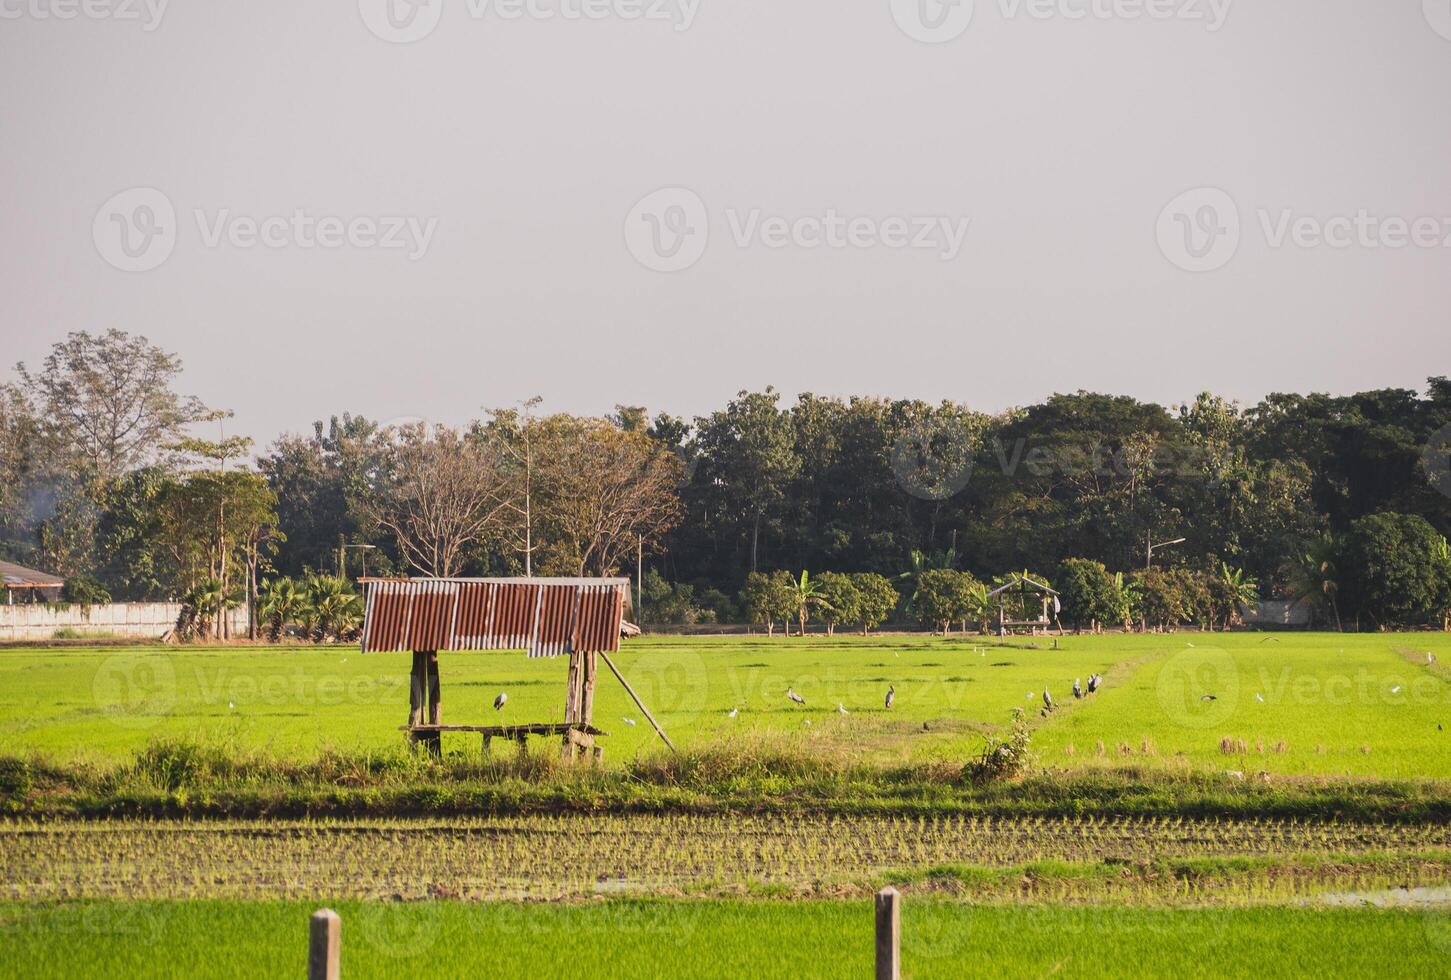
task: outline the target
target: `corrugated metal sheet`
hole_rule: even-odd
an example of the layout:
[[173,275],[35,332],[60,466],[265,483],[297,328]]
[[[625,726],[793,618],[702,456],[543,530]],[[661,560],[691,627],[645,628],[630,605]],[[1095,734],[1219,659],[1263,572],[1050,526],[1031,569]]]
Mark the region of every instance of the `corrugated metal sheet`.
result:
[[368,581],[362,648],[364,653],[418,650],[460,650],[525,649],[531,657],[553,657],[574,651],[618,651],[624,601],[629,585],[626,579],[414,579]]

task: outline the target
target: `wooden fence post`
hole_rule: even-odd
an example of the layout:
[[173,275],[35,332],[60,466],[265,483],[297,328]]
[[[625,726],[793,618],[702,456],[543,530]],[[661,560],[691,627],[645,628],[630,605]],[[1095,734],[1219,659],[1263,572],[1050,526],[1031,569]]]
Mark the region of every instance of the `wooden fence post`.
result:
[[876,953],[876,980],[900,980],[900,912],[901,896],[896,888],[888,886],[878,892],[875,899]]
[[308,964],[308,980],[340,980],[340,932],[341,920],[337,913],[329,909],[320,909],[311,916]]

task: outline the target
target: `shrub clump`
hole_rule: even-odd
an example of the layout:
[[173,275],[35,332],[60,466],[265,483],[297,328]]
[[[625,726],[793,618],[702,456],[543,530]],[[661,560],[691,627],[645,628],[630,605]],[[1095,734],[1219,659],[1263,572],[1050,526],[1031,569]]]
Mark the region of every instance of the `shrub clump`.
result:
[[980,784],[1017,778],[1032,768],[1036,761],[1031,749],[1031,732],[1022,709],[1014,709],[1011,728],[1006,738],[988,740],[980,756],[966,764],[963,769],[963,778],[969,783]]

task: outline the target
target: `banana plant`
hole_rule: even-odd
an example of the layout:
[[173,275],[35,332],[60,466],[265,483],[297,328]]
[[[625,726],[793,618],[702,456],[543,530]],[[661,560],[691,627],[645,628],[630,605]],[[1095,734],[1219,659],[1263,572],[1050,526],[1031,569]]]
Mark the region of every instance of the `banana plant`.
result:
[[803,570],[798,581],[792,580],[791,596],[799,626],[800,635],[804,637],[806,625],[813,609],[832,609],[819,583],[811,580],[807,571]]

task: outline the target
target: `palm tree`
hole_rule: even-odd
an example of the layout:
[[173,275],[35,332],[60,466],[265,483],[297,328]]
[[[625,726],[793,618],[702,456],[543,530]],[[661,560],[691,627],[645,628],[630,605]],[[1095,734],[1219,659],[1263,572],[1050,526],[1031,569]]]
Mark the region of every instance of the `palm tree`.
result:
[[307,582],[307,601],[311,609],[314,640],[321,643],[330,636],[340,639],[358,627],[362,619],[363,611],[361,599],[352,589],[351,585],[344,579],[314,576]]
[[1338,573],[1335,566],[1336,546],[1332,536],[1327,533],[1320,536],[1311,543],[1307,552],[1296,561],[1292,562],[1285,572],[1290,594],[1298,600],[1309,600],[1322,610],[1327,604],[1333,613],[1338,631],[1344,632],[1336,603]]
[[819,582],[811,581],[808,572],[803,569],[799,581],[793,580],[791,584],[791,599],[795,614],[798,619],[800,635],[805,636],[805,628],[812,608],[831,609],[830,603],[826,599]]
[[1222,561],[1220,578],[1218,586],[1219,597],[1226,607],[1223,625],[1226,630],[1241,617],[1239,610],[1243,607],[1256,605],[1259,600],[1258,583],[1241,568],[1232,569]]
[[307,595],[290,576],[272,580],[264,579],[258,591],[259,613],[268,620],[268,639],[275,644],[282,636],[286,626],[297,623],[302,619],[309,604]]
[[236,592],[228,592],[218,578],[208,578],[200,582],[181,598],[182,610],[177,623],[176,631],[180,639],[212,636],[214,628],[220,625],[220,617],[241,605],[243,597]]

